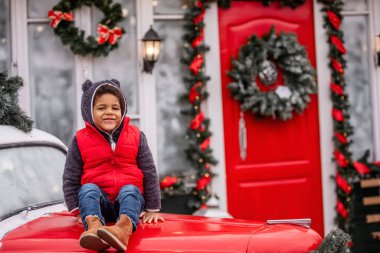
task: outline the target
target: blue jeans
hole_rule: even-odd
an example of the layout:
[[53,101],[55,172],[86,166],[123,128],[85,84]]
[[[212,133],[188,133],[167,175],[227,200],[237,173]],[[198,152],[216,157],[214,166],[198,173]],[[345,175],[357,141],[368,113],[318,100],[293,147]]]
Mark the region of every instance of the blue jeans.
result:
[[137,227],[139,217],[144,205],[144,199],[139,189],[133,185],[126,185],[121,188],[117,197],[115,203],[111,203],[106,193],[95,184],[89,183],[81,186],[78,194],[79,198],[79,209],[85,230],[87,230],[87,224],[85,218],[90,215],[97,216],[103,225],[107,222],[116,222],[121,214],[127,215],[131,219],[133,226],[133,231],[135,231]]

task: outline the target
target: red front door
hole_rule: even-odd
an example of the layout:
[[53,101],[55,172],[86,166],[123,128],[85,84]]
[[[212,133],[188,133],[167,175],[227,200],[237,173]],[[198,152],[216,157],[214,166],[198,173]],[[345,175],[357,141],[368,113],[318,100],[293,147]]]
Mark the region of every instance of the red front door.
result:
[[279,1],[272,4],[268,7],[263,6],[260,1],[233,1],[230,9],[219,9],[219,23],[223,103],[224,128],[228,201],[228,210],[233,217],[264,220],[271,219],[312,218],[312,227],[323,236],[323,214],[318,113],[318,95],[313,93],[309,107],[302,115],[295,114],[294,118],[285,122],[278,120],[267,119],[258,120],[249,112],[244,113],[247,131],[247,157],[244,161],[240,158],[239,137],[239,124],[240,104],[232,98],[226,87],[231,80],[225,73],[231,69],[231,56],[237,56],[240,47],[247,42],[247,38],[254,34],[261,36],[269,31],[273,24],[277,31],[295,32],[298,36],[299,43],[306,47],[311,63],[315,67],[315,46],[313,12],[313,0],[308,0],[305,4],[294,10],[280,7]]

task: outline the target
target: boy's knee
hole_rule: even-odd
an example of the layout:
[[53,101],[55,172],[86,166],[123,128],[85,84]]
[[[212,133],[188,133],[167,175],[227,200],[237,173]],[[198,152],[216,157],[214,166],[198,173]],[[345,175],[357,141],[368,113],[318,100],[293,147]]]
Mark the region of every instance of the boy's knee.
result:
[[79,195],[92,193],[99,194],[100,194],[100,190],[98,186],[95,184],[91,183],[87,183],[87,184],[82,185],[79,191]]
[[141,194],[140,190],[134,185],[129,184],[131,185],[126,185],[121,188],[119,192],[119,194],[127,193],[140,194]]

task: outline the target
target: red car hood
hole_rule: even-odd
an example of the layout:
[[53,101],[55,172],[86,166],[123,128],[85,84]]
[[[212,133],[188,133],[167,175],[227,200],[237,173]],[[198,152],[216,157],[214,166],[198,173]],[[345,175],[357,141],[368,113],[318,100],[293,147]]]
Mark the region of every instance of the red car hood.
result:
[[[166,221],[155,224],[140,224],[136,232],[131,237],[127,252],[225,252],[300,252],[309,252],[317,247],[321,243],[321,238],[315,231],[300,226],[283,224],[277,225],[267,225],[257,222],[248,222],[244,220],[230,219],[221,219],[169,214],[162,214]],[[36,219],[8,233],[0,243],[0,252],[90,252],[80,247],[78,239],[83,230],[82,225],[78,224],[75,218],[66,213],[57,213]]]

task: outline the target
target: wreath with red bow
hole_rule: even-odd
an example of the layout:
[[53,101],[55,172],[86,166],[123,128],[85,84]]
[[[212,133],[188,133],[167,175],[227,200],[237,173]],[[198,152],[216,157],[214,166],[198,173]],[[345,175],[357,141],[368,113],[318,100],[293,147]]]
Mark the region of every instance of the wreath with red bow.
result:
[[[91,54],[95,57],[103,56],[107,56],[110,51],[118,47],[118,41],[126,31],[122,28],[117,26],[117,23],[122,21],[124,19],[122,11],[121,5],[117,3],[113,4],[112,0],[105,1],[101,0],[94,1],[90,0],[62,0],[57,4],[48,12],[48,16],[51,20],[50,25],[54,30],[55,34],[60,37],[63,44],[66,45],[70,45],[70,48],[74,54],[78,54],[84,56]],[[83,6],[87,6],[91,7],[93,5],[105,15],[97,27],[97,37],[91,36],[85,37],[84,31],[75,26],[73,11],[82,7]]]

